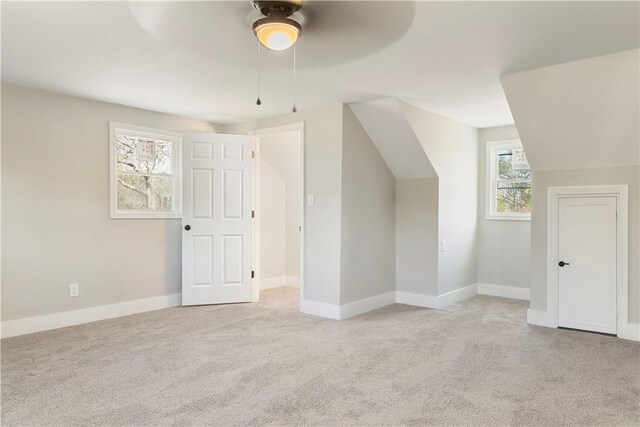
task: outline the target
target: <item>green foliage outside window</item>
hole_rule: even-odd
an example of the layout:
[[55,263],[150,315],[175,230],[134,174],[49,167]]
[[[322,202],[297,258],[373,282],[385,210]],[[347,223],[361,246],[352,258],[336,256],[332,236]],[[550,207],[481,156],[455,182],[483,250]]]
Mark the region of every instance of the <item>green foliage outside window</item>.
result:
[[514,169],[512,163],[512,151],[498,151],[498,167],[497,192],[496,209],[498,213],[531,213],[531,168],[521,169]]

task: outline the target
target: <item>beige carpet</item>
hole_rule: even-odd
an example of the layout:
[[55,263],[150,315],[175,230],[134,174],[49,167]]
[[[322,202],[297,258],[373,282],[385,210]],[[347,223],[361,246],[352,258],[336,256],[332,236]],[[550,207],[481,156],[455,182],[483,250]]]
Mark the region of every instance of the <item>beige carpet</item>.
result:
[[526,302],[479,296],[438,311],[396,304],[343,322],[328,320],[297,313],[297,291],[286,287],[265,291],[260,304],[176,308],[2,340],[2,425],[385,425],[640,425],[640,344],[610,337],[530,326],[525,323]]

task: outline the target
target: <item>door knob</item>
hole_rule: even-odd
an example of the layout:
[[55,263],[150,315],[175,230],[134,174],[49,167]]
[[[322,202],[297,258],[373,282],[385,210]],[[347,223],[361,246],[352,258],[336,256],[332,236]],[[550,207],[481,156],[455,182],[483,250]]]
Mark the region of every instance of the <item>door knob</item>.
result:
[[187,224],[187,225],[184,226],[184,229],[188,231],[191,229],[191,226]]
[[570,265],[570,263],[565,263],[564,261],[560,261],[558,265],[561,267],[564,267],[566,265]]

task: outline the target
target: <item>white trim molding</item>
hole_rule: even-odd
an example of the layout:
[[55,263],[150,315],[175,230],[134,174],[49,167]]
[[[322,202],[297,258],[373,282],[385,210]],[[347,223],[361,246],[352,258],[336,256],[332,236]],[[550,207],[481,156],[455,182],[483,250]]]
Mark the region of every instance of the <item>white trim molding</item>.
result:
[[302,298],[300,305],[300,312],[307,314],[336,320],[340,320],[340,306],[303,299]]
[[525,300],[529,301],[530,297],[530,291],[528,288],[516,287],[504,286],[500,285],[479,283],[478,286],[478,294],[514,299]]
[[435,309],[439,308],[438,303],[438,297],[433,295],[418,294],[400,291],[396,291],[396,303],[427,308],[431,308]]
[[[306,232],[305,209],[306,179],[305,146],[305,122],[297,122],[268,128],[252,130],[248,133],[252,138],[254,177],[253,200],[253,209],[255,213],[253,224],[253,263],[254,277],[252,289],[252,302],[259,302],[259,293],[262,287],[259,247],[260,248],[261,215],[260,208],[260,161],[261,157],[260,138],[266,136],[271,136],[289,132],[298,132],[300,153],[299,163],[300,167],[300,186],[299,190],[300,196],[300,229],[299,268],[299,277],[286,278],[286,286],[292,286],[300,288],[300,311],[307,313],[302,309],[304,301],[305,253],[305,236]],[[315,302],[307,300],[307,306],[313,307]]]
[[260,280],[260,290],[265,290],[274,288],[279,287],[290,287],[299,288],[300,281],[299,277],[289,276],[276,276],[278,277],[264,278]]
[[300,277],[290,276],[285,276],[285,283],[287,287],[301,288],[300,287]]
[[531,309],[527,309],[527,323],[532,325],[543,326],[548,326],[547,316],[547,312],[545,311]]
[[340,313],[339,318],[341,320],[356,316],[371,311],[396,303],[396,293],[393,291],[367,298],[340,306]]
[[260,290],[265,290],[280,287],[286,286],[286,276],[277,276],[279,277],[263,278],[260,281]]
[[640,323],[630,323],[630,322],[623,326],[621,331],[618,332],[618,337],[623,339],[635,341],[640,341]]
[[[167,130],[150,128],[111,121],[109,122],[110,172],[110,219],[161,219],[182,218],[183,200],[182,147],[182,133]],[[172,167],[170,176],[174,178],[173,195],[173,210],[144,210],[122,209],[118,208],[118,201],[119,187],[117,181],[119,173],[116,151],[117,147],[117,138],[119,134],[125,134],[131,136],[154,138],[170,141],[172,145],[171,160]],[[150,173],[146,175],[154,175]]]
[[[523,147],[520,139],[513,139],[509,140],[487,141],[486,148],[485,191],[485,220],[504,220],[531,221],[531,213],[497,212],[496,204],[497,196],[497,190],[496,186],[498,178],[496,175],[498,166],[495,161],[498,151],[505,150],[522,149]],[[522,180],[518,182],[528,181]]]
[[525,288],[503,286],[499,285],[477,283],[438,296],[432,295],[418,294],[400,291],[396,291],[396,303],[428,308],[443,308],[447,306],[464,300],[475,295],[484,295],[523,300],[529,300],[529,289]]
[[304,313],[335,320],[343,320],[396,303],[396,293],[394,291],[366,298],[350,303],[339,306],[335,305],[307,300],[302,300],[301,304],[300,311]]
[[1,327],[1,337],[5,338],[77,325],[102,320],[157,310],[181,305],[181,293],[163,296],[142,299],[63,312],[2,322]]
[[628,299],[629,295],[628,282],[628,185],[595,185],[593,186],[564,186],[548,187],[547,194],[547,326],[555,328],[559,326],[558,272],[559,202],[560,198],[569,197],[585,197],[608,196],[616,198],[617,208],[617,271],[616,278],[617,282],[616,327],[617,335],[622,338],[636,336],[633,325],[629,325],[628,314]]
[[478,294],[478,284],[473,284],[468,286],[448,292],[444,294],[438,296],[438,305],[440,309],[445,307],[464,300],[468,298]]

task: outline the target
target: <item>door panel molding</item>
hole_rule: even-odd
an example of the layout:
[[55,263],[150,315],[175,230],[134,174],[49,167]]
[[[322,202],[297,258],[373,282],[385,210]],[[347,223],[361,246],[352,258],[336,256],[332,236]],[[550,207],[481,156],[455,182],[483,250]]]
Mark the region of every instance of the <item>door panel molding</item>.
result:
[[193,132],[185,132],[183,136],[184,162],[184,208],[182,222],[182,305],[193,305],[248,302],[252,300],[252,282],[251,278],[252,262],[252,228],[251,209],[253,177],[251,157],[251,138],[246,135],[237,135]]
[[574,186],[548,187],[547,194],[547,317],[548,327],[559,327],[559,268],[558,264],[559,248],[559,207],[561,198],[592,197],[616,197],[617,226],[616,289],[617,299],[616,332],[618,336],[628,336],[627,330],[629,326],[628,319],[628,298],[629,294],[628,283],[628,185],[599,185],[595,186]]

